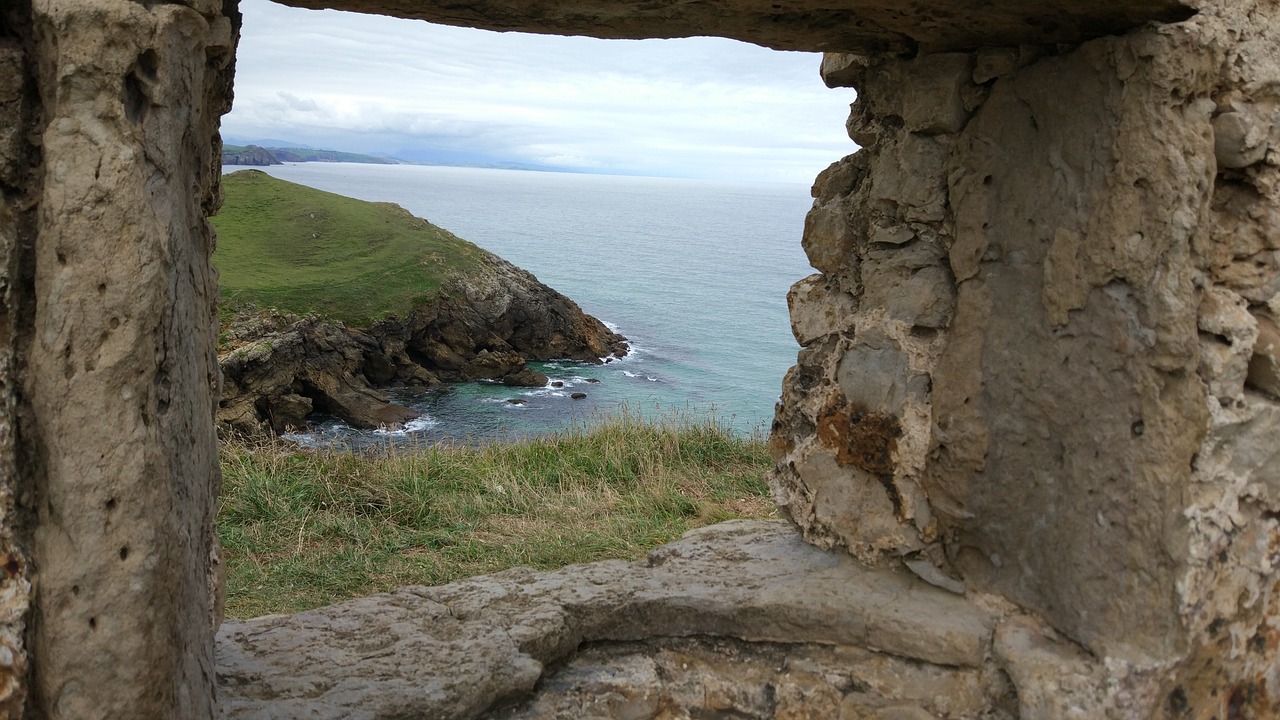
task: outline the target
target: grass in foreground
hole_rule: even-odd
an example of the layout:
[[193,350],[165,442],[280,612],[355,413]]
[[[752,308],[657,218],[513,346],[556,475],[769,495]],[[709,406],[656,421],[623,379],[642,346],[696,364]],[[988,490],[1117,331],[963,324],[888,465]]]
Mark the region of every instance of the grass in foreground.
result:
[[473,272],[481,267],[483,253],[478,247],[392,204],[366,202],[280,180],[256,170],[241,170],[223,177],[224,205],[211,220],[219,235],[213,260],[219,271],[223,309],[229,313],[239,306],[271,307],[299,315],[317,313],[361,328],[390,314],[405,315],[437,293],[448,278]]
[[774,510],[762,477],[770,462],[764,441],[738,438],[712,421],[645,421],[623,416],[590,428],[525,442],[472,448],[446,446],[394,450],[379,456],[360,456],[334,451],[305,451],[281,444],[254,446],[232,443],[224,445],[219,533],[227,563],[227,617],[244,617],[301,610],[410,584],[438,584],[516,566],[544,569],[610,558],[633,559],[695,527],[739,517],[774,517]]

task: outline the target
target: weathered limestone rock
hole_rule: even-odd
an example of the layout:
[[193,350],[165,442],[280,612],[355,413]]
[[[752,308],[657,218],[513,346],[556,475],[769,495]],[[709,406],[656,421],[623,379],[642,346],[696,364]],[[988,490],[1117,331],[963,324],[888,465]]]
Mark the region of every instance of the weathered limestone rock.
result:
[[[143,5],[122,0],[37,0],[5,4],[0,13],[0,184],[0,227],[4,227],[3,413],[0,417],[4,570],[0,586],[0,705],[3,717],[210,717],[213,712],[212,617],[216,615],[216,563],[212,521],[219,480],[212,422],[219,380],[213,353],[216,280],[209,263],[212,241],[205,214],[217,208],[217,118],[229,109],[235,26],[218,2]],[[30,615],[23,613],[30,568],[35,570]],[[18,642],[26,621],[25,648]],[[24,548],[8,545],[21,536]]]
[[[609,561],[543,573],[519,569],[434,588],[408,588],[294,615],[224,623],[218,640],[218,673],[224,718],[306,717],[310,718],[475,717],[487,709],[525,698],[552,664],[574,656],[582,646],[595,647],[543,681],[557,688],[495,717],[548,717],[553,706],[565,717],[656,717],[667,696],[684,705],[725,712],[732,708],[748,717],[788,717],[771,704],[793,704],[793,717],[823,717],[821,707],[858,706],[872,709],[910,703],[958,718],[978,718],[987,709],[1009,703],[1009,691],[989,661],[993,631],[1001,615],[896,570],[870,571],[848,556],[827,553],[802,542],[785,522],[736,521],[694,531],[637,564]],[[661,682],[649,682],[673,664],[701,666]],[[584,693],[577,679],[584,675],[612,687]],[[719,699],[703,697],[701,689],[718,685]],[[780,658],[791,671],[778,674]],[[776,685],[779,697],[764,701]]]
[[871,720],[957,718],[1005,720],[1016,707],[1011,688],[999,673],[987,670],[929,665],[852,646],[802,645],[742,642],[729,639],[694,637],[591,645],[543,678],[534,697],[485,716],[494,720],[532,720],[544,718],[644,719],[678,717],[767,718],[771,720]]
[[19,432],[24,413],[19,396],[11,390],[21,384],[23,359],[31,342],[32,297],[24,290],[32,251],[27,242],[36,223],[35,200],[39,192],[38,152],[31,140],[38,115],[35,69],[30,60],[31,37],[20,32],[30,26],[30,8],[8,5],[0,9],[0,328],[0,386],[7,390],[0,394],[0,555],[4,567],[0,579],[0,717],[21,717],[27,702],[29,662],[27,632],[31,593],[29,501],[21,497],[33,473],[21,460]]
[[531,3],[514,0],[474,0],[465,4],[414,0],[289,0],[283,4],[309,8],[328,8],[420,19],[438,23],[499,30],[617,38],[678,37],[710,35],[734,38],[781,50],[886,52],[890,53],[935,52],[995,45],[1073,43],[1107,34],[1123,32],[1148,21],[1175,22],[1190,16],[1194,0],[993,0],[977,3],[967,0],[840,0],[716,0],[692,3],[655,3],[638,0],[553,0]]
[[1249,362],[1246,381],[1249,387],[1268,396],[1273,399],[1280,400],[1280,325],[1268,316],[1264,315],[1256,318],[1258,335]]
[[[1275,231],[1280,185],[1275,92],[1280,73],[1271,45],[1280,33],[1280,11],[1268,2],[1203,2],[1195,19],[1053,50],[1015,47],[900,58],[872,54],[828,56],[822,71],[828,83],[859,89],[848,130],[865,149],[823,174],[852,178],[818,194],[815,209],[839,207],[847,225],[810,223],[805,249],[821,274],[804,280],[794,294],[855,298],[853,315],[817,323],[813,303],[793,303],[798,339],[807,346],[787,377],[774,431],[773,495],[815,544],[843,547],[869,564],[905,564],[940,584],[995,593],[1036,611],[1083,649],[1038,650],[1032,634],[1008,632],[996,645],[1001,658],[1025,669],[1011,673],[1026,717],[1238,716],[1266,718],[1278,710],[1280,671],[1273,639],[1280,624],[1274,550],[1280,543],[1277,478],[1276,306],[1280,291],[1280,248]],[[1041,695],[1022,692],[1028,663],[1064,680]]]
[[232,325],[230,347],[219,359],[224,381],[217,417],[220,428],[243,435],[255,435],[268,431],[281,432],[305,427],[307,414],[317,410],[326,412],[359,429],[402,424],[418,415],[410,409],[391,403],[387,396],[371,387],[366,379],[376,358],[384,357],[380,344],[368,334],[314,318],[301,318],[271,314],[245,321],[252,329]]

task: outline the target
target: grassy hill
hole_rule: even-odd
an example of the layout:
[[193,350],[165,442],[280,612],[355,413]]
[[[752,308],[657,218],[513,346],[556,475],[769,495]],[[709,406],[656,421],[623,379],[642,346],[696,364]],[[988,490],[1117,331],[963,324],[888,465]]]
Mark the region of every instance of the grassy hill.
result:
[[218,269],[224,310],[231,311],[248,304],[300,314],[318,313],[360,328],[389,314],[404,315],[433,296],[450,276],[480,269],[482,250],[393,204],[364,202],[274,178],[260,171],[246,169],[223,177],[225,203],[213,222],[219,237],[213,260]]

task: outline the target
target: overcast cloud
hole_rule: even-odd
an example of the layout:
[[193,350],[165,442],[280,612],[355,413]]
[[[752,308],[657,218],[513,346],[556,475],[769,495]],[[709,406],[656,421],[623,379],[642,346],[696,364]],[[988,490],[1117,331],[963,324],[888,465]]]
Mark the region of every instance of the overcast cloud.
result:
[[774,51],[720,38],[631,41],[497,33],[366,15],[287,8],[262,0],[243,0],[244,28],[238,55],[234,109],[223,121],[223,134],[231,138],[288,140],[324,148],[409,157],[429,152],[461,158],[481,155],[496,159],[627,174],[796,182],[809,182],[825,166],[857,149],[843,132],[852,91],[826,89],[818,76],[819,54]]

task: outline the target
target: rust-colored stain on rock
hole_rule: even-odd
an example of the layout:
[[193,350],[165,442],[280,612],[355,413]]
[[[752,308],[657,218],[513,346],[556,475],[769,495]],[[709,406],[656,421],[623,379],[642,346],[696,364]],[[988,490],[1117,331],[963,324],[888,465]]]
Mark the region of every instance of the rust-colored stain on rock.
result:
[[890,415],[851,405],[841,398],[825,406],[818,419],[817,434],[822,443],[836,453],[837,462],[842,465],[852,465],[872,474],[882,480],[891,480],[894,470],[893,455],[902,432],[899,420]]

